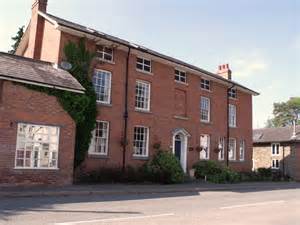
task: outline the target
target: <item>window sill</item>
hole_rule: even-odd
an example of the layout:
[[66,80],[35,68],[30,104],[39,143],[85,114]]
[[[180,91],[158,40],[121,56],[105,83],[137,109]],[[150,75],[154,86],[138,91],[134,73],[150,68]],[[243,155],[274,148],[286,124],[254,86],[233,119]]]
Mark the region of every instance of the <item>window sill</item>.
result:
[[185,120],[189,120],[189,118],[188,117],[180,116],[174,116],[175,119]]
[[138,69],[135,70],[138,72],[143,73],[149,75],[153,75],[153,73],[151,72],[146,71]]
[[58,168],[26,168],[18,167],[14,167],[15,170],[35,170],[48,171],[46,170],[51,171],[57,171],[60,169]]
[[107,60],[97,57],[96,58],[97,60],[101,62],[112,64],[114,65],[115,63],[116,62]]
[[147,161],[149,160],[149,157],[147,156],[143,156],[133,155],[133,157],[132,158],[136,160],[140,160]]
[[189,86],[189,84],[188,83],[175,80],[173,81],[177,84],[186,85],[184,86]]
[[201,159],[201,158],[198,160],[203,161],[209,161],[210,159],[209,158],[205,159]]
[[97,105],[105,106],[108,107],[112,107],[112,104],[110,103],[106,103],[97,101],[97,103],[96,101]]
[[201,123],[207,125],[212,125],[212,122],[210,121],[206,121],[200,120]]
[[152,114],[152,112],[151,111],[139,109],[135,109],[135,112],[143,113],[148,114]]
[[209,93],[212,93],[212,90],[208,89],[205,89],[200,87],[201,90]]
[[230,128],[234,129],[238,127],[236,126],[229,126],[229,128]]
[[88,153],[88,158],[104,159],[108,159],[110,157],[108,155],[104,155],[98,154]]

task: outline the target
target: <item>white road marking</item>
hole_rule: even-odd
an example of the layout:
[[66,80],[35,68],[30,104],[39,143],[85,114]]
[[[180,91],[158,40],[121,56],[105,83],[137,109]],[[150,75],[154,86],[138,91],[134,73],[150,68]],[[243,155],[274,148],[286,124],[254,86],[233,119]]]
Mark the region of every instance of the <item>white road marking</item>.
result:
[[283,200],[279,200],[277,201],[271,201],[261,202],[248,204],[236,205],[228,206],[224,207],[220,207],[221,210],[231,209],[238,208],[248,207],[259,206],[267,205],[272,204],[281,204],[286,202]]
[[78,221],[70,222],[54,223],[54,225],[70,225],[83,224],[88,223],[105,222],[115,221],[128,220],[142,219],[153,218],[162,217],[173,216],[176,214],[172,213],[167,213],[165,214],[150,215],[140,216],[130,217],[112,218],[102,219],[94,220]]

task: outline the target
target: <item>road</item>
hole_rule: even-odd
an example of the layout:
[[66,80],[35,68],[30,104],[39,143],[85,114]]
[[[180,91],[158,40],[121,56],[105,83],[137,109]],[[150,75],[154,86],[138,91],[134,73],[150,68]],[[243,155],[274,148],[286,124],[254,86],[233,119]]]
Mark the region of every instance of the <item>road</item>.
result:
[[170,224],[175,225],[190,225],[194,224],[209,225],[272,225],[276,224],[285,225],[300,225],[300,188],[293,189],[273,190],[265,190],[265,189],[205,192],[163,194],[96,196],[43,197],[21,198],[4,198],[0,199],[0,224],[27,225],[138,225],[136,224],[148,225],[161,224],[166,225]]

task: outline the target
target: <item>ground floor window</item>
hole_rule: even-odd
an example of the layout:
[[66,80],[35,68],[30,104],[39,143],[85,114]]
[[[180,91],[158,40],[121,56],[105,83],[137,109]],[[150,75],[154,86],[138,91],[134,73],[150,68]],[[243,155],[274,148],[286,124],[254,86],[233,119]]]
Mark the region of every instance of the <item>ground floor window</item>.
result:
[[210,136],[206,134],[204,134],[200,136],[200,149],[201,147],[200,155],[200,159],[209,159],[210,147]]
[[16,150],[15,161],[15,168],[23,168],[42,169],[47,168],[54,169],[58,167],[58,159],[59,139],[60,127],[51,126],[37,125],[22,123],[18,123],[17,138]]
[[96,155],[107,155],[108,153],[108,147],[109,129],[109,122],[105,121],[97,121],[95,130],[93,131],[93,135],[90,146],[89,150],[89,154]]
[[147,157],[148,157],[149,135],[149,128],[147,127],[139,126],[135,126],[134,129],[134,141],[133,145],[134,151],[134,156]]
[[272,169],[279,169],[280,168],[280,164],[278,159],[273,159],[272,162]]
[[220,137],[219,139],[218,150],[219,150],[218,157],[219,160],[224,160],[224,156],[225,154],[224,155],[225,150],[224,152],[225,148],[225,139],[224,137]]
[[238,147],[240,147],[239,156],[240,161],[244,161],[245,159],[245,140],[241,140],[240,142],[240,146]]
[[229,138],[229,149],[228,156],[229,160],[235,160],[236,158],[236,139],[234,138]]

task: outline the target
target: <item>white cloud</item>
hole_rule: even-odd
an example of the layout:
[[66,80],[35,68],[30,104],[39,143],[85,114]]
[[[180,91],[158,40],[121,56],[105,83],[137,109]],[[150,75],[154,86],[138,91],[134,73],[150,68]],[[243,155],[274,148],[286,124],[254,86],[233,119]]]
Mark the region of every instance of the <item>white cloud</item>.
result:
[[263,73],[265,73],[268,68],[268,63],[266,58],[261,52],[257,50],[253,50],[252,52],[250,51],[245,51],[245,53],[239,54],[231,58],[230,61],[234,72],[234,76],[239,77],[245,77],[254,76]]

